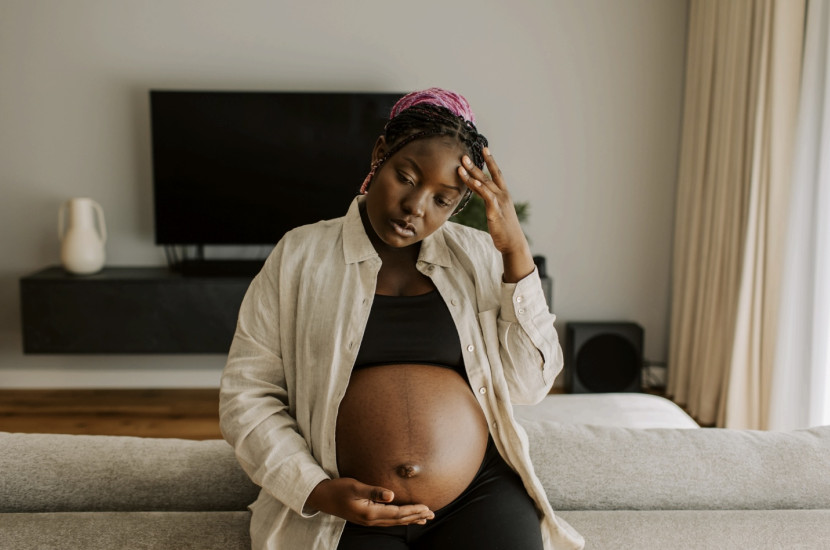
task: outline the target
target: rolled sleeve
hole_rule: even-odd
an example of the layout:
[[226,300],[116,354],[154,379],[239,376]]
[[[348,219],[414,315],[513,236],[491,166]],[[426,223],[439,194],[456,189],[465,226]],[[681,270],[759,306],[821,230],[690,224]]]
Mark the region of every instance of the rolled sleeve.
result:
[[513,402],[517,404],[531,404],[540,401],[549,391],[557,374],[561,371],[563,360],[562,352],[554,325],[555,317],[549,310],[541,284],[538,271],[535,271],[516,283],[501,283],[499,326],[499,335],[502,351],[502,361]]
[[283,502],[294,511],[304,517],[312,517],[319,512],[306,508],[306,502],[313,489],[321,482],[330,478],[307,451],[299,451],[281,462],[280,466],[267,473],[263,480],[263,487],[274,496]]
[[542,288],[538,270],[534,269],[534,271],[516,283],[501,283],[501,315],[504,320],[510,322],[521,322],[543,315],[555,317],[550,314],[548,305]]

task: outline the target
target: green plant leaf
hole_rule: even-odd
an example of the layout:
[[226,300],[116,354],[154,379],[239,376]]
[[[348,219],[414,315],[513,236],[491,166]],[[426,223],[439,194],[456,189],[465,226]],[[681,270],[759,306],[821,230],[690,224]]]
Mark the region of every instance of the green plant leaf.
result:
[[[454,222],[488,232],[485,203],[483,199],[474,193],[467,206],[461,212],[450,218]],[[529,218],[529,202],[515,202],[514,207],[520,223],[523,223]]]

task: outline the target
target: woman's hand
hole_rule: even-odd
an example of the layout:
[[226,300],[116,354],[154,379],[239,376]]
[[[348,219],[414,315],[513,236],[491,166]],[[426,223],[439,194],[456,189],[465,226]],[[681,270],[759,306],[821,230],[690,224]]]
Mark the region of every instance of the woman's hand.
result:
[[390,504],[394,498],[394,493],[390,490],[364,484],[352,478],[339,478],[322,481],[312,491],[307,500],[307,507],[340,517],[354,523],[366,526],[384,526],[407,525],[415,523],[422,524],[434,518],[434,514],[426,505],[414,504],[401,506]]
[[506,187],[502,173],[487,147],[483,151],[486,165],[491,176],[475,166],[467,155],[462,156],[462,166],[458,170],[459,175],[467,186],[484,200],[489,232],[497,249],[502,253],[504,261],[504,282],[515,283],[531,273],[535,268],[529,246],[523,232],[511,198]]

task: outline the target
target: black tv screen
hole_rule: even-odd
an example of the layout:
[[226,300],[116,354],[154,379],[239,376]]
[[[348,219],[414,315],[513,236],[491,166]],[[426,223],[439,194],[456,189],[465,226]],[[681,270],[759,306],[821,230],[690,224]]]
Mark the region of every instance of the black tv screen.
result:
[[164,245],[213,244],[275,244],[286,231],[298,226],[344,215],[369,169],[372,147],[382,132],[392,106],[403,93],[246,92],[150,90],[150,102],[156,244]]

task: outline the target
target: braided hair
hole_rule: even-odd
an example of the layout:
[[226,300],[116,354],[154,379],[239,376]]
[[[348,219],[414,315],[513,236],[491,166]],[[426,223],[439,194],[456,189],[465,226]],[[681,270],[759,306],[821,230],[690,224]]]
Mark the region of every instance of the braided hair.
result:
[[[408,144],[415,140],[443,136],[454,138],[463,145],[472,161],[478,168],[483,169],[484,165],[483,148],[489,145],[486,137],[479,133],[474,123],[474,116],[466,100],[457,93],[437,88],[425,90],[408,94],[399,100],[391,110],[390,119],[385,126],[383,135],[389,148],[385,156],[373,163],[370,171],[360,189],[361,193],[365,193],[377,170],[390,158]],[[471,199],[472,192],[468,187],[452,215],[461,211]]]

